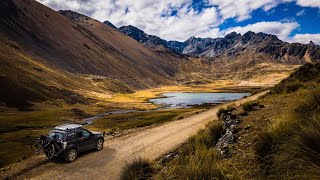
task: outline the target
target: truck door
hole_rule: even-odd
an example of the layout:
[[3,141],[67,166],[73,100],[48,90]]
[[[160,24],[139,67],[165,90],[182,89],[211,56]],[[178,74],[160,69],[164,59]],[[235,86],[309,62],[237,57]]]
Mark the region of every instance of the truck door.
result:
[[78,132],[79,134],[79,150],[81,151],[89,149],[93,147],[93,143],[92,134],[88,131],[84,129],[83,129]]

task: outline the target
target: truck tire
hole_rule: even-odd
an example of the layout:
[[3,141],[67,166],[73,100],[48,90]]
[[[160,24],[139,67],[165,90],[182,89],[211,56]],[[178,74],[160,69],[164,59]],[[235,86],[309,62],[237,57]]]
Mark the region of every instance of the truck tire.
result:
[[76,160],[77,156],[77,150],[75,149],[70,149],[66,152],[65,157],[65,161],[68,162],[72,162]]
[[104,141],[103,139],[98,139],[96,145],[96,150],[99,151],[103,149],[103,145]]

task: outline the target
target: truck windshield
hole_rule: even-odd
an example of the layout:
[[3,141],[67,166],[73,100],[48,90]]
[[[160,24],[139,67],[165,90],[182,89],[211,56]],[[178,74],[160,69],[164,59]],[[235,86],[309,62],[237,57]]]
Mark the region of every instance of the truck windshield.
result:
[[49,134],[49,138],[56,140],[62,140],[63,138],[63,134],[58,132],[50,132]]

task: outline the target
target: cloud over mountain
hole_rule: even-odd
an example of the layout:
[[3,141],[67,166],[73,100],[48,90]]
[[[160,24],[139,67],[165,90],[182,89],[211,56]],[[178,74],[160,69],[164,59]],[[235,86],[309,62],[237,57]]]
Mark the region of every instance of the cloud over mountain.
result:
[[[288,4],[295,6],[313,8],[320,8],[320,0],[311,0],[307,1],[301,0],[258,0],[260,1],[244,0],[237,1],[231,0],[165,0],[141,0],[137,1],[127,0],[37,0],[40,2],[56,10],[64,10],[69,9],[89,16],[102,21],[108,20],[117,26],[132,25],[144,30],[146,33],[158,36],[168,40],[176,40],[183,41],[192,36],[201,37],[218,37],[223,35],[231,29],[233,29],[238,32],[243,32],[248,29],[255,32],[260,31],[267,33],[272,33],[278,36],[283,40],[287,40],[294,37],[293,32],[297,33],[300,22],[294,21],[285,23],[280,20],[272,20],[260,19],[254,16],[253,12],[259,9],[265,12],[267,12],[282,4]],[[221,27],[226,21],[236,21],[228,27]],[[245,22],[252,19],[254,21]],[[307,9],[303,12],[307,13]],[[289,19],[294,17],[286,17]],[[300,9],[295,14],[301,11]],[[280,25],[277,27],[274,25]]]
[[259,23],[252,24],[242,27],[237,27],[231,28],[226,32],[229,33],[234,31],[243,34],[249,31],[252,31],[256,33],[261,32],[265,32],[265,33],[277,35],[280,39],[287,40],[289,40],[288,37],[291,32],[295,29],[299,27],[299,24],[295,22],[288,22],[284,23],[280,22],[257,22]]

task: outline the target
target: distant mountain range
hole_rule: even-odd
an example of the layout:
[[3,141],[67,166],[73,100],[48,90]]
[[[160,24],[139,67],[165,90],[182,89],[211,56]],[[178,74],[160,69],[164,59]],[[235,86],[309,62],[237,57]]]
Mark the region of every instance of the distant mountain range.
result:
[[[212,58],[219,57],[225,57],[234,58],[246,51],[251,51],[257,53],[264,53],[277,60],[289,63],[301,63],[301,61],[316,61],[320,60],[320,47],[312,42],[308,44],[292,43],[291,44],[280,40],[274,35],[262,33],[255,33],[250,31],[242,35],[235,32],[231,32],[222,38],[200,38],[192,37],[183,42],[175,41],[167,41],[156,36],[147,34],[136,27],[130,25],[118,28],[119,31],[126,35],[127,35],[149,47],[154,48],[165,48],[175,52],[195,56],[199,56]],[[107,25],[114,27],[116,27],[108,21]]]

